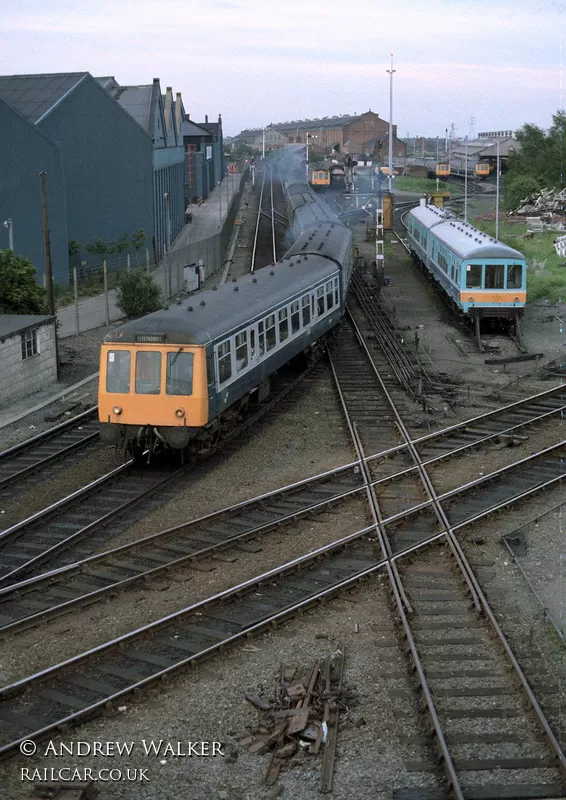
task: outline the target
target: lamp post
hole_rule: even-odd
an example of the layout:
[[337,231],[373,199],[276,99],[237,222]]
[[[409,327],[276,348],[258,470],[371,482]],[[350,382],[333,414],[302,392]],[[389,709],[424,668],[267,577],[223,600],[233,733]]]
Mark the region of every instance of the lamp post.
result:
[[263,128],[262,131],[262,160],[266,159],[265,158],[265,128]]
[[393,156],[393,144],[392,140],[393,134],[393,126],[392,122],[393,110],[393,74],[396,70],[393,69],[393,53],[391,53],[391,68],[385,71],[390,75],[390,99],[389,142],[388,167],[388,190],[391,195],[392,189]]
[[468,138],[466,135],[465,140],[465,152],[464,165],[465,172],[464,179],[465,177],[464,194],[464,221],[467,222],[467,214],[468,192]]
[[7,218],[3,223],[4,228],[8,229],[9,245],[9,249],[14,252],[13,231],[13,223],[11,218]]

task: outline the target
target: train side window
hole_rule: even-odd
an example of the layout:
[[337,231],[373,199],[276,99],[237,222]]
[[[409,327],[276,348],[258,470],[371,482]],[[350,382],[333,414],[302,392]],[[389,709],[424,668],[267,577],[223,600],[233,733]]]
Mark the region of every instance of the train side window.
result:
[[335,305],[339,305],[339,285],[338,278],[334,278],[334,299]]
[[482,265],[469,265],[469,263],[466,267],[466,288],[471,289],[481,289],[482,277]]
[[279,337],[280,343],[287,339],[289,334],[288,323],[288,308],[284,308],[278,311],[279,327]]
[[322,316],[325,310],[324,301],[324,287],[318,287],[316,292],[317,300],[317,312],[318,316]]
[[327,309],[331,309],[333,306],[333,290],[332,281],[326,282],[326,303]]
[[276,335],[275,318],[275,314],[266,317],[266,328],[267,350],[268,351],[272,350],[276,345]]
[[236,335],[235,339],[236,355],[236,369],[238,372],[244,369],[248,364],[247,332],[244,331]]
[[194,357],[193,353],[186,353],[178,351],[167,353],[166,392],[169,395],[180,395],[187,396],[192,394],[193,388],[193,367]]
[[218,371],[219,383],[221,384],[228,380],[232,376],[231,355],[231,341],[227,340],[219,345],[217,353],[218,361]]
[[502,289],[504,285],[505,266],[502,264],[486,264],[485,269],[485,289]]
[[298,332],[300,328],[300,318],[299,301],[294,301],[291,305],[291,329],[292,335]]
[[305,327],[310,324],[310,295],[306,295],[302,297],[301,305],[302,303],[302,310],[303,326]]
[[263,357],[266,351],[265,338],[264,321],[260,321],[258,324],[259,349],[260,358]]
[[136,394],[160,394],[161,372],[161,353],[154,351],[138,351],[136,355],[135,390]]
[[108,351],[107,361],[106,391],[110,393],[130,393],[130,377],[131,355],[130,351],[122,350]]
[[251,359],[255,358],[256,354],[256,332],[254,328],[250,329],[250,345]]
[[518,289],[522,287],[522,265],[518,264],[512,264],[507,266],[507,289]]

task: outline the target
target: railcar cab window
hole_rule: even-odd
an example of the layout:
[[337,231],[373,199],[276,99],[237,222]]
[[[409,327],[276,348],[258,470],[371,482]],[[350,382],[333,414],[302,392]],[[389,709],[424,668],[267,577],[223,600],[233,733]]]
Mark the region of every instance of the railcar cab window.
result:
[[482,265],[471,265],[467,264],[466,267],[466,288],[471,289],[482,289]]
[[218,346],[218,369],[219,383],[222,383],[226,381],[230,378],[232,373],[231,362],[231,343],[229,339]]
[[106,391],[110,393],[130,393],[130,377],[131,355],[129,351],[123,350],[108,351],[107,363]]
[[507,266],[507,289],[517,289],[522,287],[522,265],[518,264],[512,264]]
[[138,351],[136,355],[135,394],[159,394],[161,382],[161,353],[153,351]]
[[167,352],[166,394],[171,395],[180,395],[187,396],[192,394],[193,382],[193,367],[194,355],[191,353],[185,353],[180,350],[175,353]]
[[485,269],[485,289],[500,289],[504,288],[505,266],[501,264],[494,265],[486,264]]

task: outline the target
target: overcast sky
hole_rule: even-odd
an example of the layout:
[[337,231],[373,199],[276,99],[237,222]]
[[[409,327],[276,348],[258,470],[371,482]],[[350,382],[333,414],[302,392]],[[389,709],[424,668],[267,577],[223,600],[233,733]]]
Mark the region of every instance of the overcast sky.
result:
[[3,6],[0,57],[0,74],[14,74],[88,71],[94,75],[112,75],[122,84],[146,84],[159,76],[163,92],[168,85],[182,93],[185,108],[196,121],[223,115],[225,135],[274,122],[372,110],[389,119],[389,52],[394,52],[394,120],[400,134],[439,136],[454,122],[457,137],[469,134],[471,116],[475,117],[475,132],[516,128],[528,121],[548,128],[553,113],[562,106],[562,54],[564,34],[564,3],[541,0],[409,0],[359,0],[349,3],[344,0],[100,0],[21,0]]

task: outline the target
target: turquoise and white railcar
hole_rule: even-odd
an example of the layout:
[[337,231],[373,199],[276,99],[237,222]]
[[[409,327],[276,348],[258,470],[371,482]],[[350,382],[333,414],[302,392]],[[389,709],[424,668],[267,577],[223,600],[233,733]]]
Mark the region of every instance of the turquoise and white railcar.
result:
[[526,302],[526,258],[518,251],[494,239],[447,211],[433,206],[421,205],[407,214],[408,237],[412,254],[433,278],[458,309],[475,322],[478,337],[481,320],[487,317],[500,317],[514,322],[518,333],[518,322]]

